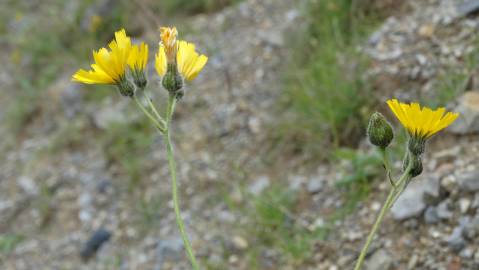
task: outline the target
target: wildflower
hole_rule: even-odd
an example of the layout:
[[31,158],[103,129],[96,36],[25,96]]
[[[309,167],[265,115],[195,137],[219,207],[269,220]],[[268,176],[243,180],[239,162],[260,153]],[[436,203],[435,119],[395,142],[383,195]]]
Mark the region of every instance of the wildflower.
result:
[[122,95],[129,96],[133,95],[134,88],[125,77],[126,68],[128,59],[131,49],[131,40],[126,34],[125,29],[115,32],[115,39],[109,43],[110,50],[102,48],[97,51],[93,51],[93,56],[95,63],[91,65],[92,70],[87,71],[83,69],[78,70],[72,77],[72,80],[75,81],[87,84],[114,84],[118,86]]
[[408,104],[399,102],[395,99],[386,101],[392,111],[406,129],[410,136],[409,145],[409,149],[413,154],[418,155],[424,152],[425,141],[436,133],[452,124],[458,116],[458,113],[447,112],[443,107],[436,110],[433,110],[427,107],[422,107],[417,103],[412,103]]
[[164,46],[166,55],[168,60],[168,63],[173,63],[175,60],[176,55],[177,51],[177,38],[178,32],[176,28],[176,27],[171,28],[169,27],[162,27],[161,26],[160,31],[161,44]]
[[394,137],[394,134],[391,125],[387,121],[381,113],[375,112],[371,117],[368,125],[367,132],[369,140],[372,144],[384,149],[390,144]]
[[131,50],[128,60],[128,65],[130,68],[136,86],[142,89],[146,86],[147,82],[145,71],[148,59],[148,45],[142,42],[140,45],[134,45]]
[[158,52],[155,56],[155,67],[157,72],[162,79],[163,86],[169,91],[173,93],[180,93],[179,91],[183,85],[183,79],[190,81],[196,78],[207,62],[208,58],[204,55],[198,54],[195,50],[195,45],[184,41],[177,41],[177,32],[176,28],[168,28],[164,27],[160,29],[161,33],[161,40]]

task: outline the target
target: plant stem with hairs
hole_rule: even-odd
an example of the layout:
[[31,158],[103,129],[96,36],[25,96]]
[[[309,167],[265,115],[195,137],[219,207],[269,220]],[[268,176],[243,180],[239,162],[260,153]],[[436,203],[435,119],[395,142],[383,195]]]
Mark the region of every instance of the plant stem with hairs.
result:
[[410,179],[410,173],[412,162],[409,162],[408,167],[397,182],[392,186],[390,191],[385,202],[382,207],[378,216],[368,236],[359,256],[354,270],[360,270],[364,262],[368,250],[371,243],[385,216],[407,185],[407,183]]
[[199,268],[188,236],[185,230],[184,222],[182,218],[179,204],[178,189],[176,170],[176,162],[174,158],[174,152],[171,140],[171,124],[176,102],[176,98],[174,94],[170,94],[169,96],[166,114],[166,120],[163,120],[149,97],[146,97],[150,111],[147,110],[136,96],[134,98],[137,104],[145,115],[149,118],[160,131],[163,136],[166,146],[167,156],[171,180],[171,189],[173,205],[177,224],[180,233],[185,247],[188,258],[194,270],[198,270]]

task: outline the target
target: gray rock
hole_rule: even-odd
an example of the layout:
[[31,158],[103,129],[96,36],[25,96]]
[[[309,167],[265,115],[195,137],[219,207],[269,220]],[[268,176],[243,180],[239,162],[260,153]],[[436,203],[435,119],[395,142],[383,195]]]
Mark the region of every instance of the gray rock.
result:
[[460,252],[466,245],[466,242],[462,235],[463,229],[464,228],[460,225],[455,228],[454,229],[450,236],[449,235],[446,241],[451,249],[456,252]]
[[270,181],[268,177],[266,176],[262,176],[257,179],[250,185],[248,189],[250,193],[255,194],[253,195],[258,195],[262,192],[270,185]]
[[445,220],[450,219],[453,217],[453,213],[449,208],[449,200],[446,200],[442,202],[437,206],[437,214],[439,218]]
[[456,176],[457,180],[458,183],[462,190],[470,192],[474,192],[479,190],[479,170],[473,170],[475,171],[465,172],[460,174]]
[[474,255],[474,253],[472,249],[470,248],[466,248],[462,250],[459,255],[463,258],[467,259],[471,259]]
[[127,111],[128,104],[126,99],[114,104],[111,100],[106,100],[99,110],[95,110],[93,113],[93,117],[94,123],[98,128],[104,129],[108,129],[112,124],[119,123],[130,123],[134,121],[140,114],[128,114]]
[[389,253],[388,253],[382,249],[380,249],[374,253],[366,262],[365,267],[366,270],[387,270],[391,268],[393,260]]
[[160,240],[157,246],[157,255],[158,265],[160,265],[165,261],[176,261],[181,259],[183,255],[183,242],[181,238],[171,238],[169,239],[164,239]]
[[262,40],[268,44],[273,46],[280,47],[284,46],[284,39],[282,33],[279,31],[269,31],[259,30],[257,33],[258,37]]
[[456,6],[456,16],[461,17],[462,17],[475,12],[479,10],[479,1],[477,0],[468,0],[461,3]]
[[463,236],[467,239],[472,240],[476,239],[479,235],[479,214],[477,214],[473,219],[466,223],[465,223],[464,227]]
[[60,96],[61,102],[65,115],[68,119],[72,119],[84,108],[83,101],[83,92],[78,84],[74,84],[70,83],[65,87]]
[[111,236],[110,232],[106,230],[101,228],[92,233],[92,234],[88,240],[85,244],[80,253],[80,257],[81,256],[83,260],[88,260],[94,255],[95,255],[102,245],[109,240]]
[[438,222],[439,222],[440,219],[439,218],[436,207],[432,206],[431,206],[427,208],[424,214],[424,219],[427,224],[434,224]]
[[426,207],[425,197],[439,197],[439,179],[435,178],[430,178],[414,180],[406,189],[403,193],[398,199],[394,205],[391,209],[392,214],[395,220],[402,220],[413,217],[419,216]]
[[479,91],[469,91],[464,94],[459,99],[459,103],[457,107],[453,111],[460,113],[460,115],[456,121],[450,126],[450,131],[457,134],[467,134],[479,132]]
[[314,194],[315,193],[319,192],[323,187],[324,183],[323,179],[319,178],[311,178],[307,184],[307,191]]

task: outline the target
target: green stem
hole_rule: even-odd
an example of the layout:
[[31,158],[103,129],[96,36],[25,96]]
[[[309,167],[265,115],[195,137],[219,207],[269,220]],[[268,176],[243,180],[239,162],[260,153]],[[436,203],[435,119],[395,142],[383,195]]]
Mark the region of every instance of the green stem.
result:
[[172,183],[172,197],[176,220],[188,257],[194,270],[198,270],[199,268],[198,263],[197,263],[188,237],[185,230],[184,225],[179,206],[178,192],[177,188],[176,163],[174,157],[173,149],[170,136],[170,126],[171,120],[175,107],[176,99],[170,95],[167,111],[167,122],[166,131],[164,135],[167,151],[167,155],[169,166]]
[[166,123],[158,112],[150,97],[145,93],[145,96],[148,102],[150,108],[153,112],[157,118],[159,122],[165,126],[166,126]]
[[392,206],[396,200],[402,192],[406,185],[403,186],[403,183],[407,182],[409,178],[409,174],[411,166],[411,162],[406,170],[397,182],[391,189],[385,202],[368,236],[359,256],[354,270],[360,270],[365,258],[370,245],[375,235],[387,212]]
[[141,102],[135,94],[133,98],[134,99],[137,105],[142,111],[154,124],[160,131],[163,135],[165,133],[165,129],[164,125],[156,120],[154,116],[151,115],[141,103]]
[[395,187],[397,186],[396,182],[392,179],[391,174],[392,172],[390,163],[388,155],[387,148],[381,148],[380,150],[386,172],[388,179],[393,187]]

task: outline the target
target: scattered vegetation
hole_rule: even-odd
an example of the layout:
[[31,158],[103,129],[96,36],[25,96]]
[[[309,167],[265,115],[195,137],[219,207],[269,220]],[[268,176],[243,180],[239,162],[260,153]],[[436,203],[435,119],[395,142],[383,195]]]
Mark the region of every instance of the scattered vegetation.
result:
[[4,234],[0,235],[0,251],[3,255],[7,255],[11,253],[14,249],[24,238],[24,236],[17,234]]
[[473,51],[464,56],[464,63],[460,69],[457,66],[451,67],[441,72],[432,87],[430,92],[421,98],[421,103],[434,108],[437,107],[442,107],[449,103],[456,98],[470,87],[470,78],[477,72],[477,68],[479,65],[479,44],[479,40],[475,40],[476,45]]
[[195,1],[187,0],[166,0],[164,1],[160,1],[153,7],[156,14],[166,14],[170,13],[183,14],[195,14],[199,13],[212,12],[220,9],[232,4],[239,2],[241,0],[193,0]]
[[372,182],[376,179],[385,174],[382,165],[382,157],[375,151],[367,153],[359,150],[349,149],[342,148],[335,151],[334,159],[343,163],[344,165],[338,167],[339,171],[343,176],[336,184],[337,187],[344,190],[343,195],[344,200],[343,207],[333,215],[331,224],[333,224],[335,220],[341,219],[353,212],[356,208],[357,203],[364,199],[368,195],[372,188]]
[[[105,14],[99,7],[95,7],[91,1],[82,1],[79,6],[71,5],[68,1],[49,0],[37,6],[26,1],[10,1],[9,6],[15,9],[16,13],[1,12],[3,20],[0,28],[5,34],[2,38],[10,52],[10,60],[13,73],[23,75],[14,77],[13,88],[14,98],[7,111],[6,122],[10,129],[18,133],[33,117],[39,109],[39,105],[45,98],[45,89],[60,76],[65,76],[62,70],[70,64],[78,62],[82,59],[88,59],[84,55],[90,56],[91,50],[86,48],[97,47],[110,37],[112,32],[121,26],[128,25],[128,12],[123,12],[127,9],[128,1],[121,0]],[[34,7],[36,15],[33,19],[27,16]]]
[[101,140],[107,159],[110,163],[115,163],[119,165],[121,169],[130,179],[130,189],[140,182],[144,174],[146,160],[153,141],[153,131],[149,122],[143,118],[133,123],[127,121],[119,123],[112,124],[109,128],[102,132]]
[[366,120],[374,103],[371,97],[371,90],[362,74],[368,63],[365,57],[358,52],[358,47],[378,20],[378,16],[374,8],[373,1],[332,0],[320,1],[312,0],[307,2],[305,9],[306,26],[297,33],[298,37],[294,39],[300,41],[293,45],[293,50],[297,52],[292,57],[285,72],[286,76],[284,106],[292,114],[279,124],[279,133],[282,140],[287,142],[292,151],[306,153],[323,158],[327,157],[331,151],[340,146],[355,146],[364,133]]
[[271,186],[260,194],[256,196],[245,192],[247,204],[235,205],[232,201],[228,202],[231,208],[241,212],[243,216],[247,217],[248,224],[242,224],[243,232],[250,244],[246,258],[248,261],[248,269],[262,269],[261,260],[261,255],[268,250],[274,250],[274,253],[279,255],[280,263],[285,263],[291,265],[301,265],[311,258],[315,241],[325,238],[325,231],[321,228],[311,230],[304,224],[300,224],[296,215],[298,206],[298,194],[286,186],[277,184]]

